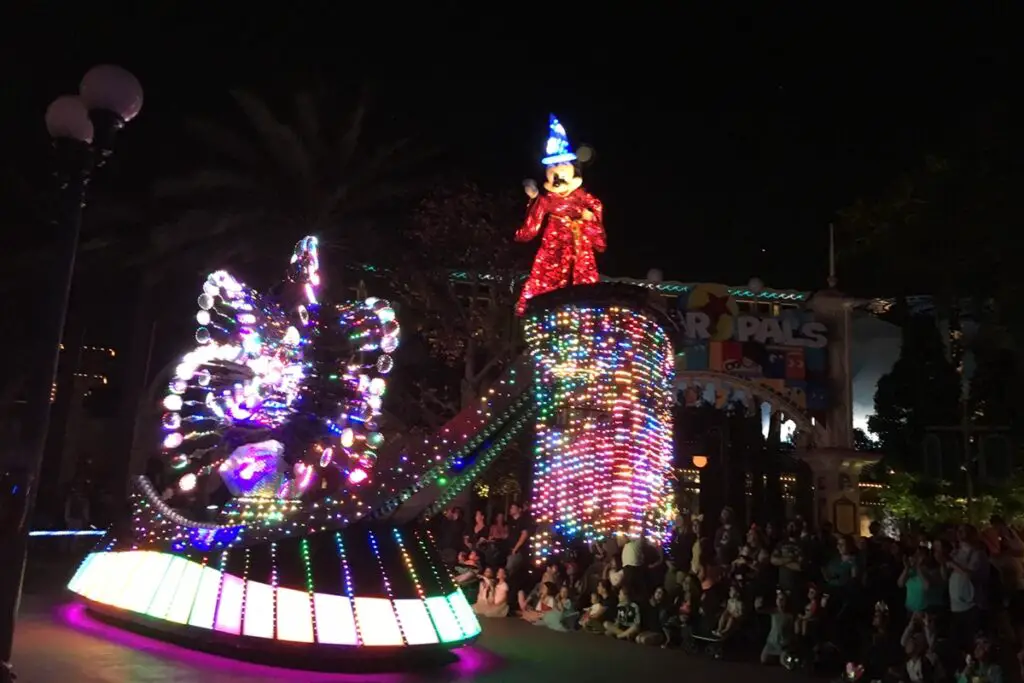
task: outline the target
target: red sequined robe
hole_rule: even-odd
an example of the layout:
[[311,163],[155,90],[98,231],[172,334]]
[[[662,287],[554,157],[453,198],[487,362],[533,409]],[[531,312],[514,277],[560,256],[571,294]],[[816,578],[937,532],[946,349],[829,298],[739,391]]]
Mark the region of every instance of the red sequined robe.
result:
[[[531,201],[526,221],[515,235],[515,241],[524,242],[532,240],[543,228],[544,232],[538,252],[516,308],[517,314],[522,315],[525,311],[527,303],[534,296],[575,284],[589,284],[598,282],[595,252],[600,253],[606,250],[606,239],[603,223],[603,207],[600,201],[581,187],[564,197],[548,192]],[[585,208],[593,215],[588,221],[583,218]]]

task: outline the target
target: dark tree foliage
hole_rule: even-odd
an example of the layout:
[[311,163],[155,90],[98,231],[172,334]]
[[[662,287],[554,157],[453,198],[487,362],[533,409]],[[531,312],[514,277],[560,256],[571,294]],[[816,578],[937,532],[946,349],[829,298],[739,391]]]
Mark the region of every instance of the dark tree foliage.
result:
[[929,427],[956,425],[959,415],[960,377],[947,359],[945,346],[934,317],[915,314],[905,319],[900,355],[891,371],[879,380],[875,397],[875,414],[869,418],[869,429],[879,438],[878,449],[882,451],[888,465],[900,469],[919,471],[923,468],[923,443]]
[[405,332],[416,337],[412,342],[423,357],[403,399],[414,402],[421,413],[421,423],[435,427],[477,399],[519,352],[520,324],[513,311],[517,282],[516,276],[525,266],[525,252],[518,250],[511,239],[522,218],[523,200],[509,193],[492,193],[468,182],[455,182],[438,187],[421,202],[404,228],[402,244],[381,257],[386,263]]

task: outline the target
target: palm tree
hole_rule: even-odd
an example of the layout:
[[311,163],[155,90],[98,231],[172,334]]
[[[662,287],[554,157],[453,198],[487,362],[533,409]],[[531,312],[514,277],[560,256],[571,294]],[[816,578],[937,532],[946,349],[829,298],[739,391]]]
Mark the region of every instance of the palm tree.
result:
[[238,124],[226,125],[211,120],[193,121],[189,127],[202,148],[210,152],[210,163],[190,173],[158,183],[155,197],[172,211],[173,219],[155,229],[154,238],[161,252],[214,248],[222,256],[238,256],[249,261],[260,256],[253,248],[272,247],[271,253],[279,253],[304,234],[316,233],[327,248],[345,247],[350,254],[364,251],[367,222],[423,188],[422,163],[432,156],[434,150],[412,145],[410,138],[398,138],[378,143],[368,140],[369,93],[365,89],[347,114],[335,115],[326,96],[302,92],[292,98],[290,117],[281,116],[264,100],[244,90],[231,93],[242,116]]

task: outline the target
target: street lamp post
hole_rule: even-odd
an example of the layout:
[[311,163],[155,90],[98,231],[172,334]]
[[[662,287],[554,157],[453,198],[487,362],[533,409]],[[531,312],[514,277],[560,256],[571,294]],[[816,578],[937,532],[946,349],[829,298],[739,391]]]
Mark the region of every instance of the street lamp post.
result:
[[40,274],[39,342],[35,346],[27,377],[26,411],[17,450],[0,471],[0,627],[0,683],[15,680],[11,663],[14,631],[19,607],[27,553],[27,543],[49,425],[50,407],[74,269],[87,186],[93,169],[109,157],[116,132],[139,113],[144,98],[138,79],[118,66],[104,65],[90,69],[80,84],[79,95],[58,97],[46,110],[45,122],[56,152],[57,195],[52,226],[53,259],[48,271]]

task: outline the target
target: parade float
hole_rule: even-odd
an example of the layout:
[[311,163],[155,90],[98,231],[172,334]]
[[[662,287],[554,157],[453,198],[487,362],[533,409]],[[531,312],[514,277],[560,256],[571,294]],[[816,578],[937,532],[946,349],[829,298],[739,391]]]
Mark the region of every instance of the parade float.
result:
[[486,394],[414,449],[389,448],[380,430],[379,416],[400,333],[393,307],[381,299],[333,303],[321,283],[316,237],[306,237],[297,244],[284,282],[261,294],[222,270],[209,275],[199,295],[195,347],[183,356],[163,400],[161,452],[174,476],[161,491],[146,477],[137,478],[131,526],[112,529],[87,557],[68,585],[94,612],[203,648],[218,645],[238,653],[309,655],[330,660],[451,649],[475,639],[481,628],[463,593],[456,587],[423,520],[452,503],[523,430],[533,430],[534,476],[531,509],[537,528],[530,547],[537,562],[556,555],[568,544],[622,534],[663,539],[669,515],[673,354],[668,323],[643,287],[599,284],[595,256],[606,248],[601,202],[583,189],[579,166],[562,125],[552,116],[546,150],[544,194],[527,182],[528,218],[514,238],[525,242],[539,235],[542,242],[516,311],[523,316],[525,349]]

